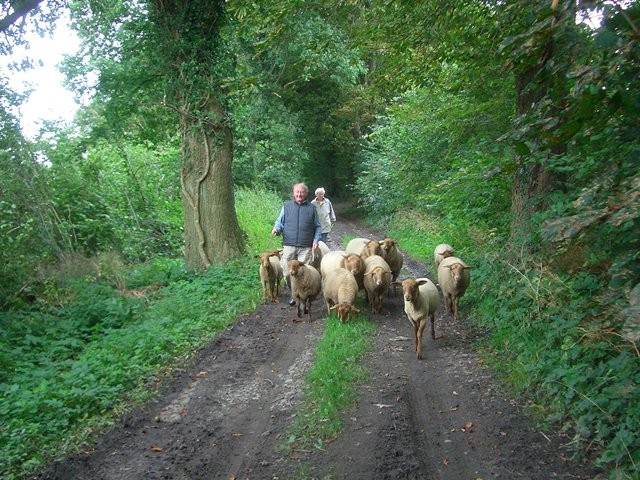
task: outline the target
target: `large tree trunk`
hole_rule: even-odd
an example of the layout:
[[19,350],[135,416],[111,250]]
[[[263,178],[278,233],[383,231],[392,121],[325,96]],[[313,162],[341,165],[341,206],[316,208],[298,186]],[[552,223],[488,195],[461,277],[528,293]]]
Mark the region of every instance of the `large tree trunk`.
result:
[[243,236],[236,217],[232,177],[233,142],[230,128],[222,122],[224,109],[212,96],[206,108],[211,114],[209,118],[218,120],[214,123],[202,123],[187,113],[182,116],[181,126],[182,136],[182,158],[181,181],[184,212],[185,258],[187,267],[197,269],[205,269],[213,263],[223,261],[240,254],[244,249]]
[[[511,236],[512,240],[520,240],[529,239],[531,234],[531,218],[534,213],[543,210],[548,207],[548,193],[563,187],[565,179],[561,174],[549,171],[544,161],[526,162],[523,157],[516,158],[517,168],[513,178],[512,193],[512,213]],[[555,78],[544,72],[549,62],[554,60],[556,42],[551,33],[542,49],[537,63],[516,74],[516,110],[518,116],[523,116],[530,112],[540,100],[547,96],[554,81],[564,83],[562,71],[556,72]],[[566,153],[566,145],[562,143],[550,145],[547,158]],[[559,21],[558,0],[552,0],[551,9],[555,12],[554,25]],[[566,87],[561,85],[555,91],[563,91]],[[552,101],[557,105],[560,99],[554,97]],[[563,66],[567,69],[568,65]]]
[[165,86],[169,103],[179,112],[182,147],[181,188],[184,214],[185,260],[187,267],[200,270],[238,255],[244,250],[243,236],[236,217],[232,177],[233,142],[231,131],[227,123],[220,77],[229,50],[225,47],[221,30],[227,19],[224,0],[149,0],[150,17],[155,26],[155,44],[158,49],[159,61],[165,65]]

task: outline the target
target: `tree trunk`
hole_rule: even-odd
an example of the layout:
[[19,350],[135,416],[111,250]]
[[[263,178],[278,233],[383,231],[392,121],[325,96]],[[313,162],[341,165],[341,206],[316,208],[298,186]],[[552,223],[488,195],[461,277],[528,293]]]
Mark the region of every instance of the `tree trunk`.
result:
[[244,250],[244,240],[236,217],[232,177],[233,143],[231,130],[222,120],[224,116],[224,107],[211,96],[203,110],[211,112],[208,118],[215,119],[215,123],[211,122],[203,123],[186,112],[182,116],[181,124],[182,138],[182,158],[181,183],[184,212],[185,260],[187,267],[202,270],[214,263],[221,262],[238,255]]
[[[531,235],[531,218],[534,213],[548,207],[548,194],[558,188],[563,188],[564,182],[564,177],[557,173],[549,172],[544,161],[526,162],[520,157],[516,159],[517,168],[514,174],[512,190],[512,212],[511,239],[516,241],[529,239]],[[564,82],[562,71],[558,72],[553,76],[544,73],[548,63],[553,60],[556,45],[553,36],[549,36],[541,51],[540,58],[536,65],[531,66],[516,74],[516,108],[518,116],[523,116],[530,112],[538,102],[548,95],[553,82]],[[548,158],[553,155],[561,155],[566,153],[566,146],[563,142],[549,146]],[[558,0],[552,0],[551,7],[555,14],[553,26],[559,21]],[[557,91],[564,91],[567,86],[561,85]],[[557,105],[560,99],[554,97],[552,101]],[[566,65],[565,70],[570,66]]]

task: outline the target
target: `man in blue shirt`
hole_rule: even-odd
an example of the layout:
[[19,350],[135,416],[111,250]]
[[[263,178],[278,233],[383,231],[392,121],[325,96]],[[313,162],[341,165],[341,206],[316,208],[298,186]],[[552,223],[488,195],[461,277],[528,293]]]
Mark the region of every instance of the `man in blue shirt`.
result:
[[[309,191],[307,185],[303,183],[299,183],[293,186],[293,199],[285,202],[272,230],[272,236],[283,234],[283,252],[281,260],[284,275],[288,286],[291,286],[288,268],[288,261],[295,259],[308,264],[311,259],[312,253],[318,246],[321,236],[321,226],[315,206],[307,201]],[[295,306],[295,301],[292,297],[288,303]]]

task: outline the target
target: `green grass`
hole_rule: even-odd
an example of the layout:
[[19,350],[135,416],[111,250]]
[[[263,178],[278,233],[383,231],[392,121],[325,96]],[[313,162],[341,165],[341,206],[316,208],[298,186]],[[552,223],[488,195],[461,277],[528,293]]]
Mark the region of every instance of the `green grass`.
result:
[[243,313],[254,309],[260,298],[257,282],[257,265],[252,253],[272,247],[271,228],[281,206],[281,200],[271,193],[243,190],[238,192],[236,203],[240,224],[247,238],[247,256],[218,265],[201,274],[186,272],[181,259],[157,259],[147,264],[127,267],[116,261],[110,260],[110,274],[97,279],[95,275],[59,275],[48,280],[44,294],[31,310],[0,312],[0,478],[10,480],[22,478],[46,462],[73,452],[132,405],[145,401],[155,394],[155,387],[164,376],[182,363]]
[[315,361],[306,378],[306,386],[303,404],[289,432],[285,448],[323,448],[325,441],[334,438],[341,432],[343,413],[352,407],[357,399],[356,386],[366,380],[367,371],[360,360],[372,345],[372,337],[375,327],[364,316],[360,315],[345,323],[340,323],[336,316],[332,315],[326,319],[324,334],[316,348]]
[[53,453],[62,454],[70,452],[85,439],[90,430],[105,427],[122,410],[153,395],[156,380],[208,342],[210,338],[233,322],[240,313],[253,309],[257,303],[255,273],[249,260],[242,259],[213,267],[201,275],[185,274],[146,299],[125,297],[111,287],[89,283],[76,288],[76,301],[66,308],[48,312],[11,312],[1,314],[0,354],[2,361],[0,392],[0,443],[3,453],[0,459],[0,476],[8,480],[20,477],[52,458]]

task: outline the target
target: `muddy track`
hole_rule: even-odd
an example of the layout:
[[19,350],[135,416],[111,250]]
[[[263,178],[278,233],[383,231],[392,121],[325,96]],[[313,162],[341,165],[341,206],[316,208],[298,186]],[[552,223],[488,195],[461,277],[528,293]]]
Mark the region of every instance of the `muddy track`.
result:
[[[376,326],[375,347],[365,359],[370,379],[358,389],[358,404],[344,416],[344,432],[336,439],[314,450],[287,449],[287,432],[301,403],[304,378],[313,360],[315,345],[321,336],[325,312],[321,298],[312,307],[313,322],[294,323],[295,309],[286,305],[287,293],[280,295],[282,303],[259,306],[255,312],[241,317],[162,387],[160,396],[146,407],[131,412],[87,451],[51,465],[32,478],[45,479],[255,479],[502,479],[597,478],[597,472],[588,466],[569,459],[568,437],[537,430],[523,407],[507,393],[472,348],[479,336],[468,328],[462,301],[462,319],[455,323],[440,310],[437,317],[435,342],[425,333],[422,361],[414,357],[412,334],[399,293],[386,298],[382,314],[367,316]],[[335,247],[344,235],[383,238],[380,232],[373,231],[354,220],[341,218],[332,235]],[[402,276],[426,276],[434,278],[427,266],[407,258]],[[261,292],[256,271],[256,292]]]

